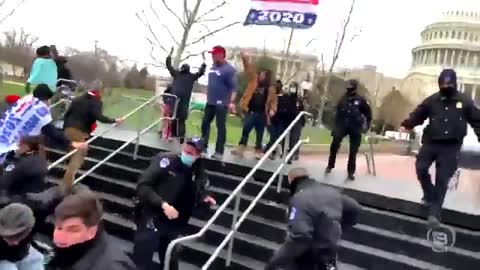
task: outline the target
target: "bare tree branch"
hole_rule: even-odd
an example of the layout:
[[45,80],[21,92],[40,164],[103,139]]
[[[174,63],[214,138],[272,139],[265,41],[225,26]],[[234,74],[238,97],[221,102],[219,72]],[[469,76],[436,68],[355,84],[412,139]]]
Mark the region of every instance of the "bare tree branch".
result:
[[[152,27],[145,14],[144,10],[142,10],[142,14],[144,15],[145,19],[145,20],[142,19],[138,13],[136,13],[137,18],[141,21],[143,25],[147,28],[152,36],[155,40],[157,45],[164,51],[168,53],[168,52],[161,43],[157,36],[152,28]],[[151,39],[147,37],[147,39],[152,45],[153,43]]]
[[[155,49],[155,45],[153,41],[148,38],[146,38],[147,40],[150,44],[151,48],[150,52],[150,56],[156,63],[160,63],[160,67],[164,66],[162,61],[161,61],[155,57],[154,53]],[[162,46],[161,48],[165,50]]]
[[206,32],[211,32],[211,28],[207,27],[209,26],[203,23],[198,24],[202,26],[208,31]]
[[306,47],[310,46],[312,42],[313,43],[315,41],[316,41],[320,40],[316,38],[312,38],[305,46]]
[[[9,13],[5,14],[6,15],[2,18],[0,18],[0,24],[1,24],[7,19],[13,15],[20,6],[22,4],[26,1],[24,0],[20,0],[17,5],[13,8],[12,9]],[[6,2],[6,0],[3,0],[0,4],[0,6],[2,9]]]
[[199,22],[204,21],[204,18],[213,12],[217,10],[226,5],[227,5],[227,3],[226,1],[222,1],[222,2],[215,6],[210,9],[202,14],[198,16],[197,17],[194,22],[195,23]]
[[[171,31],[168,26],[163,23],[158,14],[153,6],[152,1],[150,1],[150,8],[152,12],[155,16],[164,29],[166,30],[170,37],[177,46],[179,45],[179,43]],[[146,19],[146,15],[144,13],[144,15]]]
[[184,21],[187,25],[190,20],[190,16],[188,6],[187,0],[184,0],[183,4],[184,12],[183,11]]
[[343,45],[345,38],[348,26],[350,24],[351,18],[354,8],[356,0],[352,0],[352,3],[348,14],[344,24],[343,25],[342,34],[338,44],[338,46],[336,46],[335,51],[333,58],[333,60],[329,72],[332,72],[335,64],[338,59],[340,51]]
[[[208,16],[213,12],[228,4],[226,0],[221,0],[221,3],[214,3],[209,6],[214,6],[203,13],[199,12],[202,5],[212,1],[197,0],[193,1],[189,5],[188,0],[183,0],[183,4],[179,1],[180,7],[176,10],[172,9],[167,2],[171,3],[166,0],[162,0],[163,6],[160,8],[165,8],[167,12],[171,13],[182,24],[183,31],[174,31],[168,24],[164,23],[163,15],[166,11],[155,9],[153,4],[153,0],[150,0],[150,8],[154,17],[150,22],[150,17],[146,15],[144,10],[136,13],[136,16],[148,31],[148,41],[151,46],[155,46],[160,48],[162,52],[168,53],[166,48],[172,45],[176,47],[173,57],[173,66],[177,68],[180,62],[199,54],[189,52],[190,47],[195,47],[195,45],[201,42],[205,42],[206,38],[240,23],[241,22],[235,22],[227,24],[220,28],[223,24],[217,22],[224,18],[223,16]],[[154,31],[154,26],[161,27],[165,30],[172,41],[162,38],[161,43],[159,31]],[[217,29],[210,30],[209,23],[216,24]],[[192,48],[190,51],[199,51]],[[156,24],[152,24],[155,18]],[[201,29],[194,29],[198,26]]]
[[[325,108],[326,100],[329,94],[329,89],[331,80],[331,76],[337,60],[338,60],[340,52],[342,48],[345,38],[348,27],[351,21],[351,17],[354,9],[356,0],[352,0],[351,6],[346,19],[343,22],[341,33],[337,31],[337,35],[335,43],[334,52],[332,58],[332,62],[330,65],[326,79],[326,80],[323,86],[323,92],[321,97],[318,117],[318,121],[321,125],[322,122],[324,109]],[[322,63],[323,61],[323,53],[322,55]]]
[[188,55],[184,57],[181,59],[181,63],[182,62],[192,57],[199,56],[203,54],[205,52],[201,52],[197,53],[191,53],[187,54]]
[[200,42],[206,38],[215,34],[226,29],[238,24],[240,24],[240,22],[233,22],[215,30],[208,33],[187,44],[187,46],[190,46],[196,44]]
[[206,22],[214,22],[224,19],[224,17],[222,16],[221,16],[214,18],[204,19],[200,21],[196,22],[198,23],[203,22],[201,23]]
[[186,28],[186,23],[183,21],[181,19],[168,5],[166,2],[166,0],[162,0],[162,2],[165,8],[177,19],[184,29]]

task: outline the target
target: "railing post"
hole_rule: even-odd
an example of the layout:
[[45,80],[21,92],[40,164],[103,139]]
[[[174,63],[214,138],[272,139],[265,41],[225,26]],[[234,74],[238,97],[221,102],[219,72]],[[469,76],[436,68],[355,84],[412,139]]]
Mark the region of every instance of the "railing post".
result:
[[[282,184],[283,178],[282,174],[280,172],[278,175],[277,189],[277,193],[280,193],[281,191]],[[279,155],[282,149],[281,144],[280,144],[278,145],[277,146],[277,152]]]
[[370,160],[369,156],[367,152],[364,152],[365,157],[367,165],[367,170],[369,175],[370,174],[372,173],[371,170],[370,164]]
[[371,158],[372,172],[375,177],[376,175],[376,168],[374,156],[374,151],[372,139],[371,135],[368,140],[369,142],[370,152]]
[[[235,203],[233,217],[231,226],[231,230],[235,230],[235,228],[238,218],[240,209],[240,205],[241,197],[242,192],[241,191],[236,195],[235,199]],[[229,242],[229,244],[227,253],[226,264],[225,262],[226,267],[229,267],[231,263],[232,258],[233,246],[235,237],[234,233]]]
[[142,121],[144,109],[142,108],[139,113],[139,118],[137,124],[137,139],[135,145],[133,157],[134,160],[137,160],[138,156],[139,146],[141,134],[141,128],[143,121]]
[[282,160],[286,160],[285,159],[289,150],[290,144],[290,138],[291,130],[290,130],[285,137],[283,145],[284,145],[281,157]]

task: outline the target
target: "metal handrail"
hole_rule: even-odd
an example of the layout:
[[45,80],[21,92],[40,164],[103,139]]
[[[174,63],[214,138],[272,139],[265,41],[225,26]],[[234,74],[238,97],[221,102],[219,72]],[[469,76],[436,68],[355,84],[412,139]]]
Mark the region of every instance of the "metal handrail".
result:
[[311,116],[311,114],[305,111],[301,111],[297,116],[290,124],[277,140],[251,170],[217,210],[211,218],[207,222],[200,231],[195,234],[190,235],[180,238],[171,241],[167,248],[165,255],[164,270],[169,270],[169,267],[171,259],[171,254],[175,245],[202,237],[220,215],[226,208],[233,199],[235,197],[237,197],[235,208],[234,219],[235,220],[238,214],[239,202],[240,202],[238,193],[239,193],[249,180],[260,167],[269,157],[277,147],[284,139],[289,134],[292,129],[297,123],[304,115]]
[[[73,185],[79,182],[88,176],[99,167],[106,163],[110,159],[121,151],[134,141],[137,140],[137,144],[138,144],[140,137],[154,127],[159,123],[164,120],[172,120],[176,118],[178,103],[179,100],[177,98],[172,116],[168,117],[161,117],[157,120],[144,129],[138,132],[137,136],[128,141],[121,145],[121,146],[95,165],[86,172],[84,173],[78,178],[74,180]],[[138,151],[138,146],[136,146],[136,151]],[[170,94],[163,94],[166,95],[172,95]],[[136,154],[133,155],[136,156]]]
[[[233,243],[234,238],[232,238],[243,222],[250,213],[255,206],[275,180],[288,161],[292,158],[295,153],[303,143],[308,143],[310,138],[308,138],[304,140],[299,140],[296,144],[290,151],[279,167],[275,171],[261,190],[253,200],[238,220],[239,221],[232,220],[232,228],[221,243],[215,250],[201,269],[206,270],[214,261],[228,242]],[[229,244],[229,249],[227,253],[227,263],[229,264],[231,260],[233,245]],[[239,198],[239,196],[236,197]]]
[[[178,103],[178,97],[174,95],[170,94],[158,94],[151,98],[147,101],[140,105],[129,113],[122,117],[123,120],[127,119],[158,98],[165,95],[170,96],[176,98],[176,103]],[[78,151],[78,149],[74,149],[53,163],[48,167],[48,171],[49,170],[57,166]],[[111,127],[99,134],[95,136],[86,141],[87,144],[91,143],[91,142],[100,137],[108,133],[114,129],[114,128],[120,124],[116,123],[112,125],[111,126]],[[176,115],[177,106],[175,106],[174,115]]]

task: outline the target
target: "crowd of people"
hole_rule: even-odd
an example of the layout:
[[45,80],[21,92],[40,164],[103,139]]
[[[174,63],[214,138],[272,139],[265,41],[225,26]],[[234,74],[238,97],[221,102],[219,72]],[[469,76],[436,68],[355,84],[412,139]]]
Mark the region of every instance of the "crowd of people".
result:
[[[304,101],[299,93],[300,91],[298,83],[293,82],[286,88],[279,79],[275,81],[271,70],[266,69],[257,71],[252,57],[243,52],[241,56],[245,73],[248,81],[247,86],[239,100],[239,107],[243,115],[243,124],[241,137],[238,148],[233,150],[232,154],[243,158],[251,130],[255,130],[256,135],[255,148],[255,158],[260,159],[286,129],[299,113],[304,110]],[[207,101],[201,126],[202,137],[205,142],[209,142],[210,136],[210,126],[213,120],[216,119],[217,137],[214,152],[211,157],[217,159],[222,159],[224,155],[227,132],[226,123],[228,113],[236,113],[237,107],[236,103],[238,86],[236,69],[226,60],[226,50],[221,46],[215,46],[210,52],[212,56],[213,65],[208,71]],[[165,125],[162,134],[168,133],[182,142],[185,135],[185,122],[188,117],[188,111],[194,83],[207,71],[204,62],[197,73],[191,73],[189,64],[183,64],[178,71],[172,67],[171,60],[172,49],[166,60],[167,67],[172,77],[172,82],[166,92],[178,97],[177,119],[170,125]],[[303,118],[291,129],[289,149],[293,147],[300,138],[302,127],[306,124]],[[170,116],[174,102],[163,100],[168,103],[166,116]],[[269,132],[270,138],[268,143],[264,144],[264,133],[266,128]],[[298,160],[298,153],[293,157]],[[208,149],[207,144],[204,151]]]
[[[171,93],[178,97],[178,120],[173,136],[184,138],[181,153],[162,153],[155,156],[138,181],[135,205],[135,221],[137,228],[135,234],[132,260],[126,254],[105,231],[102,224],[102,206],[95,194],[82,185],[75,185],[74,178],[87,153],[87,141],[97,121],[118,125],[124,120],[105,117],[102,112],[101,87],[97,85],[74,99],[66,113],[62,130],[53,126],[49,105],[55,94],[52,88],[58,87],[46,73],[58,73],[59,66],[55,62],[50,49],[45,46],[38,50],[26,92],[34,85],[33,93],[22,97],[8,97],[6,109],[0,123],[0,270],[43,270],[132,269],[151,270],[160,268],[152,259],[155,252],[159,254],[160,267],[164,267],[167,246],[185,231],[189,220],[195,211],[207,210],[217,202],[209,192],[202,154],[208,149],[210,123],[216,118],[218,134],[213,158],[222,159],[225,147],[227,113],[236,111],[236,69],[226,61],[226,50],[218,45],[211,50],[213,65],[208,72],[207,103],[202,124],[202,137],[185,138],[185,126],[193,85],[206,71],[205,63],[197,73],[191,73],[189,65],[183,64],[178,71],[171,66],[171,57],[167,57],[167,66],[173,78]],[[361,210],[358,203],[335,190],[319,183],[303,168],[292,168],[288,175],[291,198],[289,202],[288,237],[264,269],[335,269],[336,258],[342,231],[354,225]],[[439,92],[425,99],[402,125],[404,130],[409,130],[430,118],[430,124],[424,133],[423,145],[417,158],[416,169],[424,194],[424,202],[429,208],[429,222],[434,225],[439,223],[441,210],[449,180],[457,168],[457,157],[469,122],[480,138],[480,111],[469,98],[457,90],[456,75],[453,70],[444,70],[439,77]],[[243,67],[248,79],[248,84],[240,99],[240,108],[244,113],[242,135],[238,146],[231,153],[243,157],[251,130],[256,130],[255,157],[260,159],[305,107],[296,82],[284,87],[279,80],[273,82],[271,70],[256,70],[251,57],[242,52]],[[347,81],[345,94],[338,103],[326,175],[334,169],[336,156],[343,137],[350,136],[350,150],[348,166],[348,179],[354,180],[357,154],[363,132],[369,130],[372,119],[371,110],[365,98],[357,93],[358,81]],[[63,181],[58,186],[48,187],[46,180],[48,165],[44,148],[45,140],[69,150],[77,149],[67,166]],[[54,226],[52,235],[53,255],[47,259],[41,252],[36,237],[45,231],[48,216],[54,216]],[[305,120],[301,118],[290,131],[290,145],[285,145],[283,151],[290,150],[299,139]],[[435,186],[431,182],[428,169],[435,160],[437,167]],[[179,269],[176,248],[169,266],[173,270]],[[270,134],[270,141],[263,147],[263,133],[266,128]],[[52,62],[58,69],[54,72]]]

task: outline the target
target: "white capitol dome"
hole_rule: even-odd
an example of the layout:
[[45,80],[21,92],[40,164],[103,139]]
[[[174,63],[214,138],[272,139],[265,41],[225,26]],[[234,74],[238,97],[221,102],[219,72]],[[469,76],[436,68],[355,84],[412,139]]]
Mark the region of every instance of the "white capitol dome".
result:
[[443,68],[453,68],[457,71],[458,79],[459,89],[472,96],[477,103],[480,104],[480,11],[469,11],[453,10],[442,13],[438,21],[427,26],[421,33],[422,43],[412,50],[412,66],[408,75],[402,83],[401,89],[405,96],[409,98],[413,104],[417,104],[425,97],[437,91],[438,91],[438,75]]

